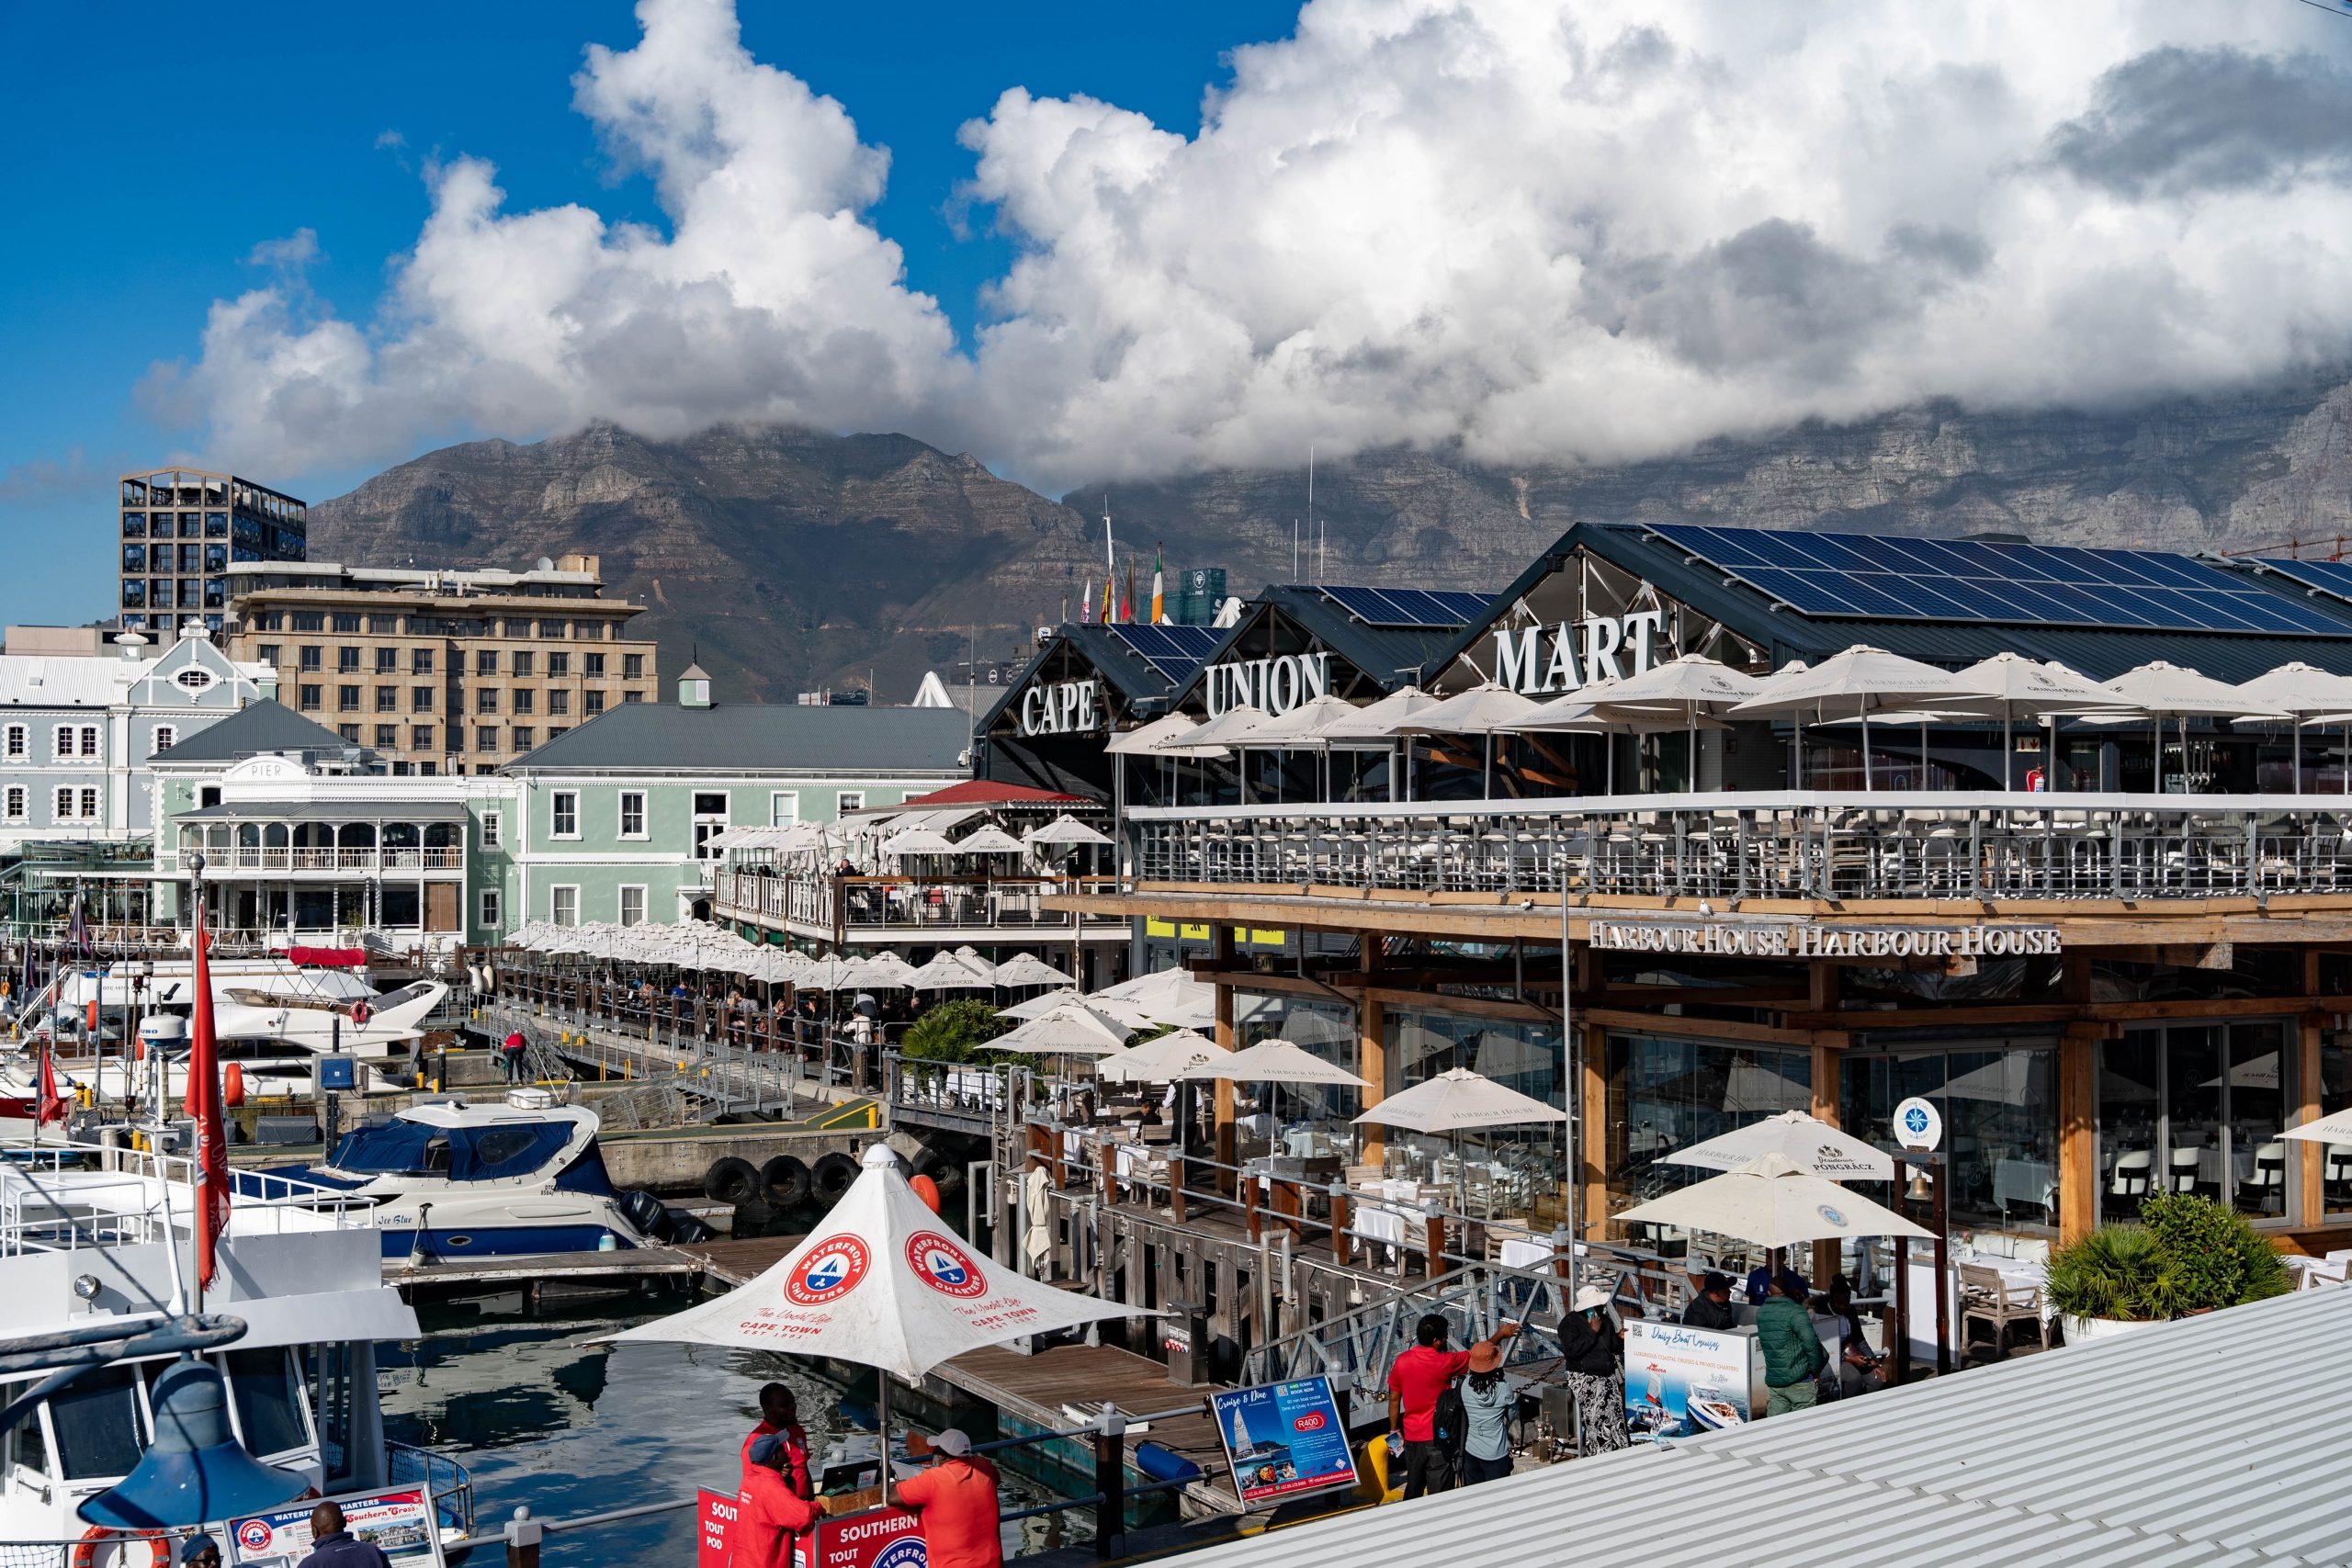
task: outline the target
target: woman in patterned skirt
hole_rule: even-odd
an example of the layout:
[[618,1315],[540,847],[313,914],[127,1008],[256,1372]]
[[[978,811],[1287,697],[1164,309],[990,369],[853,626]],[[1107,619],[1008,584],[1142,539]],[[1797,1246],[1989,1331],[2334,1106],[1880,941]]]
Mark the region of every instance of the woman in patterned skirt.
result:
[[1606,1287],[1589,1286],[1577,1292],[1570,1313],[1559,1330],[1566,1378],[1577,1410],[1580,1453],[1590,1454],[1630,1446],[1625,1424],[1622,1334],[1608,1313],[1611,1292]]

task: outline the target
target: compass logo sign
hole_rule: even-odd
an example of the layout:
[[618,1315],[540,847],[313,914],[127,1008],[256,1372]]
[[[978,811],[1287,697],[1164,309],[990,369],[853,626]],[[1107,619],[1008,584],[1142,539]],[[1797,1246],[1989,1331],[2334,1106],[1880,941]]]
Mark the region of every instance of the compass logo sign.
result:
[[1915,1106],[1908,1109],[1904,1119],[1905,1129],[1916,1139],[1922,1137],[1928,1131],[1930,1122],[1925,1108]]
[[923,1231],[913,1234],[906,1244],[906,1258],[919,1279],[933,1288],[954,1298],[969,1299],[984,1294],[988,1287],[977,1262],[953,1240],[936,1232]]
[[845,1234],[826,1239],[803,1258],[785,1280],[784,1292],[789,1301],[804,1306],[821,1306],[840,1298],[856,1286],[868,1271],[871,1255],[864,1241]]
[[260,1552],[266,1550],[275,1537],[271,1526],[264,1519],[252,1517],[238,1527],[237,1537],[240,1545],[248,1552]]
[[1817,1205],[1817,1212],[1826,1223],[1840,1229],[1846,1228],[1849,1222],[1841,1211],[1828,1204]]

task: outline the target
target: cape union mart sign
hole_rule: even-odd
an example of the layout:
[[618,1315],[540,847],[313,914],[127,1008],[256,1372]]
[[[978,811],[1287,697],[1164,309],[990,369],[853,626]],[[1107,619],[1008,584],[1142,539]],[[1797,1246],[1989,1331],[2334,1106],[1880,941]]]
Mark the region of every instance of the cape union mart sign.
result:
[[2059,931],[2052,927],[2007,925],[1871,928],[1829,927],[1807,923],[1723,922],[1702,924],[1595,919],[1589,923],[1589,945],[1598,950],[1685,954],[1795,958],[1862,957],[1890,958],[1990,958],[2053,955],[2062,951]]
[[1251,706],[1270,715],[1281,715],[1329,691],[1329,652],[1313,652],[1229,662],[1210,666],[1205,674],[1205,704],[1210,717],[1217,716],[1236,706]]
[[1657,635],[1663,626],[1664,611],[1653,610],[1632,613],[1618,618],[1600,617],[1549,627],[1535,626],[1495,631],[1495,680],[1505,688],[1529,695],[1571,692],[1591,682],[1644,673],[1654,665]]
[[1018,706],[1017,724],[1020,734],[1026,736],[1092,733],[1102,728],[1102,713],[1095,680],[1033,685],[1023,696]]

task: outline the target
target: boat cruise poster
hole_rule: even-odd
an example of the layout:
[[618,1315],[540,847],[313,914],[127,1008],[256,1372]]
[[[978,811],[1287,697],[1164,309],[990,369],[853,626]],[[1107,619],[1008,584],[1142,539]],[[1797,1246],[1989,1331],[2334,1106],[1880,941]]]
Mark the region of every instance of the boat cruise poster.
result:
[[1743,1425],[1753,1418],[1750,1370],[1755,1343],[1753,1336],[1634,1319],[1625,1323],[1625,1392],[1628,1432],[1637,1440],[1654,1441]]
[[1316,1378],[1216,1393],[1210,1395],[1211,1413],[1227,1452],[1238,1493],[1247,1509],[1271,1504],[1306,1493],[1356,1485],[1358,1473],[1329,1379]]
[[[421,1490],[405,1489],[331,1499],[342,1508],[347,1530],[356,1540],[376,1546],[398,1568],[438,1568],[443,1561],[432,1505]],[[313,1500],[232,1521],[228,1529],[233,1562],[256,1568],[294,1568],[311,1553],[311,1515],[318,1501]]]

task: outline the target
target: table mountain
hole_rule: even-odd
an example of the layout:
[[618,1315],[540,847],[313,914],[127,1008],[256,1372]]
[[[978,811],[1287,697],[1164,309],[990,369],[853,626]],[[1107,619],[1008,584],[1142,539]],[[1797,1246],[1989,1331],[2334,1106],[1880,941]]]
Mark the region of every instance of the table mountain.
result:
[[[923,670],[1014,655],[1102,570],[1100,515],[1106,492],[1122,546],[1140,557],[1143,592],[1155,542],[1171,567],[1223,565],[1237,594],[1293,577],[1293,525],[1306,515],[1305,472],[1219,469],[1151,482],[1081,485],[1058,503],[908,436],[724,426],[678,441],[651,441],[604,424],[537,445],[470,442],[401,465],[310,513],[312,556],[358,564],[520,565],[573,549],[600,554],[609,592],[640,600],[672,672],[695,649],[727,692],[776,702],[816,684],[863,684],[871,670],[883,701],[906,701]],[[1943,535],[2007,530],[2057,543],[2237,549],[2330,542],[2352,531],[2352,385],[2337,378],[2115,412],[1974,412],[1936,403],[1845,426],[1813,425],[1651,461],[1607,466],[1477,463],[1457,451],[1378,450],[1317,465],[1315,502],[1329,580],[1493,591],[1576,520],[1645,519]]]

